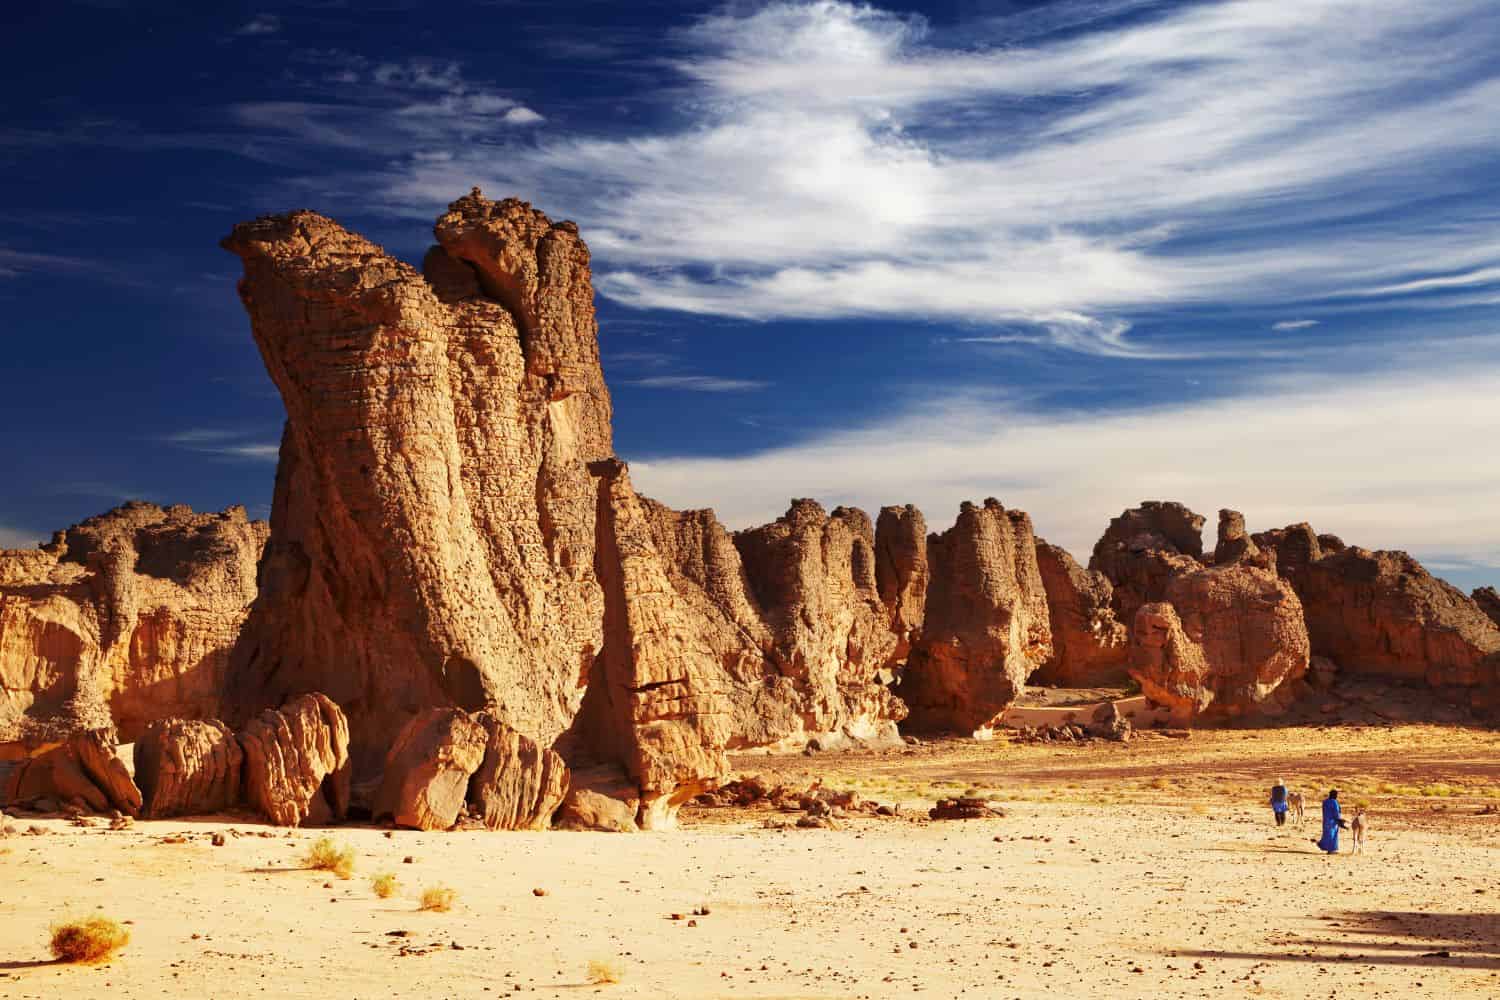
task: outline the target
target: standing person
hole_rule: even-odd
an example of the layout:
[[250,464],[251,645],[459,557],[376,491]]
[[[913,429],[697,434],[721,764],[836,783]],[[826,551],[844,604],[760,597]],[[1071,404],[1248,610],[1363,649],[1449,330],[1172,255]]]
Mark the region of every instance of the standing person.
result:
[[1284,825],[1288,808],[1288,790],[1284,782],[1279,777],[1270,792],[1270,805],[1273,811],[1275,823],[1279,827]]
[[1335,789],[1330,791],[1322,806],[1323,828],[1322,838],[1315,842],[1319,848],[1331,855],[1339,851],[1339,832],[1344,823],[1341,817],[1341,808],[1337,798],[1339,792]]

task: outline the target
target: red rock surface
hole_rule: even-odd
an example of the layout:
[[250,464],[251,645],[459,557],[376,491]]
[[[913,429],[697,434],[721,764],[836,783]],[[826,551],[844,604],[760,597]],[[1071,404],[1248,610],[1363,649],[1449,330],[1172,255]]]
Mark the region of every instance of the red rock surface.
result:
[[482,762],[470,780],[467,796],[471,809],[487,828],[494,830],[546,830],[569,789],[569,771],[560,756],[483,712],[475,719],[486,730],[487,744]]
[[1046,594],[1054,651],[1030,679],[1035,684],[1066,687],[1092,687],[1119,683],[1127,678],[1128,627],[1116,618],[1112,605],[1113,588],[1107,577],[1096,571],[1085,570],[1062,548],[1038,540],[1036,546],[1038,567]]
[[1300,601],[1290,586],[1269,571],[1240,565],[1198,569],[1175,576],[1166,587],[1165,601],[1147,603],[1138,610],[1131,632],[1130,671],[1148,698],[1167,706],[1183,720],[1277,712],[1301,691],[1298,685],[1309,668],[1310,649]]
[[1089,564],[1089,569],[1103,573],[1113,585],[1113,604],[1118,620],[1130,624],[1141,604],[1161,600],[1170,581],[1177,575],[1197,569],[1202,563],[1202,529],[1205,519],[1177,502],[1147,501],[1113,519],[1094,549]]
[[399,827],[423,830],[445,830],[453,827],[465,806],[469,781],[484,760],[489,735],[484,727],[462,710],[435,708],[414,717],[403,728],[389,749],[373,811],[375,819],[390,818]]
[[928,541],[929,584],[923,629],[903,672],[898,692],[909,706],[913,727],[968,732],[988,727],[1020,695],[1027,677],[1053,654],[1046,597],[1038,564],[1035,539],[1029,516],[1019,511],[1008,511],[992,498],[983,507],[965,502],[953,527]]
[[1493,587],[1481,587],[1474,590],[1470,597],[1475,603],[1496,625],[1500,627],[1500,593]]
[[148,724],[134,746],[135,779],[143,798],[142,816],[151,818],[218,813],[238,805],[242,800],[241,780],[243,755],[240,745],[228,727],[218,720],[160,719]]
[[169,716],[208,718],[218,713],[231,648],[255,593],[256,565],[269,530],[265,523],[248,521],[241,506],[216,514],[196,514],[186,507],[130,503],[56,534],[51,544],[36,550],[0,551],[0,741],[115,727],[125,742],[134,741],[149,720]]
[[299,826],[308,821],[320,825],[343,818],[348,809],[351,789],[348,724],[342,711],[329,698],[317,693],[300,696],[278,709],[266,709],[249,722],[237,736],[244,752],[243,773],[247,803],[278,826]]

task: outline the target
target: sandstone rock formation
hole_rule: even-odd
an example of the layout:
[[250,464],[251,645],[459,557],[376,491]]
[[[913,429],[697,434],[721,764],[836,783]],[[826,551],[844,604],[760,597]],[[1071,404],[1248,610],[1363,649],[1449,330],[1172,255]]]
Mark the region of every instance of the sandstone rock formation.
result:
[[1278,574],[1290,582],[1300,595],[1305,591],[1309,567],[1324,555],[1320,538],[1306,521],[1279,529],[1256,533],[1251,538],[1260,549],[1275,553],[1275,568]]
[[342,711],[329,698],[317,693],[300,696],[278,709],[267,709],[250,721],[238,736],[244,755],[243,766],[245,797],[248,803],[275,824],[294,827],[305,823],[324,824],[344,817],[349,807],[351,777],[348,724]]
[[917,728],[975,731],[987,727],[1019,696],[1027,677],[1053,654],[1046,596],[1038,566],[1035,538],[1029,517],[1021,511],[1008,511],[991,497],[982,508],[965,502],[953,527],[928,541],[929,581],[922,633],[911,651],[898,691],[911,710],[911,723]]
[[391,817],[397,826],[423,830],[444,830],[453,827],[465,805],[469,781],[484,760],[488,738],[487,729],[460,709],[433,709],[412,718],[397,736],[387,755],[382,781],[373,810],[375,819]]
[[1246,530],[1244,518],[1240,512],[1228,509],[1220,509],[1216,544],[1213,560],[1214,565],[1227,565],[1235,563],[1242,563],[1274,571],[1276,567],[1276,553],[1274,549],[1262,550]]
[[0,745],[0,805],[47,802],[99,812],[117,810],[130,816],[140,815],[141,796],[124,763],[115,752],[114,733],[110,729],[82,730],[62,740],[19,740]]
[[1169,707],[1184,721],[1204,716],[1233,717],[1250,713],[1279,711],[1294,697],[1309,665],[1310,649],[1300,601],[1290,586],[1268,571],[1238,564],[1183,573],[1168,582],[1164,601],[1144,604],[1138,611],[1131,630],[1130,672],[1150,699]]
[[595,574],[598,487],[587,465],[611,456],[610,408],[600,369],[586,249],[570,223],[554,224],[522,202],[489,202],[476,194],[459,200],[439,221],[424,275],[322,216],[303,211],[239,225],[223,244],[245,262],[241,292],[257,343],[288,410],[261,589],[233,662],[232,699],[242,705],[273,704],[298,690],[321,689],[349,716],[356,770],[378,774],[384,748],[410,717],[429,707],[492,708],[502,720],[548,744],[573,721],[602,639],[603,595]]
[[612,766],[573,772],[572,783],[556,819],[558,829],[586,831],[629,833],[639,831],[637,817],[640,813],[639,787],[626,781]]
[[0,742],[35,736],[62,736],[91,729],[116,728],[124,742],[134,741],[149,720],[166,716],[208,718],[218,713],[230,650],[255,593],[256,564],[269,531],[266,523],[248,521],[241,506],[216,514],[196,514],[186,507],[130,503],[56,534],[51,543],[36,550],[0,551]]
[[1356,546],[1326,554],[1308,564],[1299,588],[1314,652],[1334,660],[1343,672],[1421,681],[1433,686],[1477,687],[1485,682],[1484,659],[1500,651],[1500,629],[1471,598],[1429,573],[1414,559],[1403,552],[1367,550]]
[[[797,499],[780,520],[734,534],[754,602],[761,610],[778,683],[791,688],[790,697],[781,694],[803,718],[799,729],[809,734],[844,729],[875,736],[877,728],[904,717],[903,706],[892,698],[886,685],[894,659],[909,642],[910,618],[919,611],[909,603],[900,611],[889,610],[881,600],[875,553],[881,543],[867,514],[855,508],[839,507],[828,513],[814,500]],[[911,529],[921,525],[920,514],[914,512],[904,525],[887,517],[890,545],[911,547]],[[920,591],[920,583],[906,589]],[[889,585],[901,587],[894,577]]]
[[1481,587],[1474,590],[1470,597],[1475,603],[1496,625],[1500,627],[1500,593],[1493,587]]
[[1094,549],[1088,569],[1103,573],[1113,585],[1113,603],[1118,620],[1127,624],[1134,621],[1135,613],[1141,604],[1161,600],[1170,581],[1177,575],[1197,569],[1202,563],[1202,529],[1205,519],[1177,502],[1147,501],[1113,519]]
[[1036,545],[1037,563],[1046,595],[1053,646],[1052,656],[1045,661],[1031,679],[1034,683],[1066,687],[1089,687],[1117,683],[1125,679],[1128,656],[1128,628],[1116,618],[1112,605],[1113,587],[1103,573],[1083,569],[1063,548],[1038,540]]
[[237,806],[242,800],[241,778],[243,755],[240,745],[228,727],[218,720],[161,719],[150,722],[136,742],[134,750],[135,779],[143,798],[142,816],[153,818],[216,813]]
[[569,772],[561,757],[553,751],[545,748],[486,713],[482,713],[475,719],[486,731],[487,745],[481,764],[470,780],[466,797],[472,810],[491,830],[545,830],[568,792]]

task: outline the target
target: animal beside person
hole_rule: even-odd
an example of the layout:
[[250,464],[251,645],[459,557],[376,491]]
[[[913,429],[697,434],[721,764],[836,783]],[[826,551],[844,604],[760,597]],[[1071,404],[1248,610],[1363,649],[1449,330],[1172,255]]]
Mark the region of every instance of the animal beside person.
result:
[[1299,827],[1303,824],[1305,817],[1304,797],[1300,791],[1289,791],[1287,795],[1288,809],[1289,816],[1294,824]]
[[1363,806],[1357,808],[1350,824],[1350,829],[1352,844],[1351,853],[1362,853],[1369,825],[1366,810]]

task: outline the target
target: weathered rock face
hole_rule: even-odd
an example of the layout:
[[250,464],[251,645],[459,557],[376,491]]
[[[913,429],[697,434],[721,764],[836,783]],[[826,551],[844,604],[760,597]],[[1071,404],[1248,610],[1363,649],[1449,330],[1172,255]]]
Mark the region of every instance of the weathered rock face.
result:
[[1496,625],[1500,627],[1500,593],[1493,587],[1482,587],[1474,590],[1470,597],[1475,603]]
[[1260,549],[1275,553],[1275,568],[1278,574],[1289,581],[1301,596],[1306,585],[1309,567],[1324,555],[1320,538],[1305,521],[1279,529],[1257,533],[1251,537]]
[[142,814],[149,818],[216,813],[234,807],[242,801],[241,779],[243,755],[240,745],[226,725],[216,720],[161,719],[149,723],[134,745],[135,780],[143,796]]
[[1101,572],[1085,570],[1063,549],[1038,539],[1036,546],[1038,568],[1046,594],[1053,647],[1053,652],[1032,677],[1034,683],[1067,687],[1089,687],[1117,683],[1127,678],[1128,628],[1116,618],[1112,605],[1113,587]]
[[444,830],[453,827],[465,805],[469,781],[484,760],[489,733],[467,713],[457,709],[432,709],[411,719],[390,747],[374,809],[374,818],[391,817],[397,826],[423,830]]
[[1225,565],[1240,563],[1274,571],[1276,567],[1276,553],[1274,549],[1262,550],[1247,532],[1243,515],[1239,511],[1220,509],[1217,538],[1213,561],[1214,565]]
[[603,594],[595,575],[597,486],[587,464],[610,457],[609,399],[600,375],[587,252],[570,223],[553,224],[521,201],[489,202],[476,194],[459,200],[439,221],[424,275],[322,216],[305,211],[241,224],[224,243],[246,266],[241,291],[258,345],[288,411],[260,592],[231,667],[234,703],[252,708],[310,688],[325,691],[349,716],[356,768],[374,774],[391,737],[416,713],[436,705],[492,710],[504,721],[548,744],[572,722],[602,637]]
[[569,830],[628,833],[639,831],[637,817],[640,812],[639,788],[625,780],[612,766],[573,773],[571,786],[556,819],[557,828]]
[[1343,672],[1424,681],[1433,686],[1454,685],[1472,687],[1485,683],[1484,659],[1500,651],[1500,628],[1466,595],[1429,573],[1406,553],[1351,547],[1325,555],[1309,564],[1299,587],[1314,652],[1335,661]]
[[115,752],[114,734],[111,729],[80,731],[62,740],[19,740],[0,745],[0,806],[21,803],[52,802],[98,812],[117,810],[131,816],[140,815],[141,796],[124,763]]
[[0,742],[114,727],[126,743],[135,740],[149,720],[165,716],[210,717],[218,713],[231,648],[255,593],[255,568],[269,531],[266,523],[248,521],[243,508],[232,507],[219,514],[196,514],[186,507],[130,503],[56,534],[50,544],[33,551],[0,551]]
[[1164,601],[1144,604],[1138,611],[1130,635],[1130,672],[1150,699],[1168,706],[1184,720],[1202,717],[1233,717],[1256,712],[1275,712],[1289,703],[1309,666],[1310,648],[1300,602],[1290,586],[1267,570],[1231,564],[1184,573],[1169,581]]
[[1202,562],[1202,530],[1204,518],[1176,502],[1147,501],[1113,519],[1094,549],[1088,569],[1103,573],[1113,585],[1113,602],[1118,620],[1130,624],[1141,604],[1161,600],[1170,581],[1177,575],[1198,569]]
[[891,656],[904,661],[923,625],[929,581],[926,522],[921,512],[911,505],[883,507],[877,520],[875,533],[876,578],[880,598],[887,610],[898,643]]
[[[794,500],[788,512],[774,523],[736,533],[734,539],[754,603],[760,610],[772,643],[767,651],[781,690],[774,697],[789,702],[801,717],[801,724],[789,732],[819,733],[842,729],[872,733],[880,726],[904,718],[904,709],[884,685],[894,660],[909,642],[907,619],[919,612],[909,604],[902,610],[888,609],[882,601],[877,578],[875,550],[881,542],[865,512],[841,506],[828,513],[813,500]],[[913,520],[905,528],[888,519],[887,525],[894,535],[909,535]],[[920,584],[908,581],[906,590],[920,590]]]
[[482,762],[470,780],[466,795],[471,809],[491,830],[545,830],[567,793],[569,786],[569,771],[561,757],[486,713],[482,713],[475,719],[487,732],[487,745]]
[[239,740],[244,754],[243,769],[246,801],[276,825],[297,826],[309,821],[318,825],[343,818],[349,807],[351,777],[348,724],[340,708],[322,694],[305,694],[279,709],[266,709],[240,731]]
[[1019,696],[1027,677],[1053,654],[1047,600],[1038,566],[1035,538],[1029,517],[1021,511],[1008,511],[992,498],[981,507],[965,502],[954,526],[928,542],[929,586],[922,633],[914,646],[898,691],[909,706],[913,727],[969,731],[985,728]]
[[695,613],[677,597],[657,549],[648,510],[634,494],[624,464],[614,460],[594,465],[601,478],[598,518],[600,529],[596,571],[605,592],[603,649],[595,661],[583,707],[567,745],[581,747],[580,761],[618,762],[639,788],[641,806],[640,825],[647,829],[671,826],[681,804],[716,783],[729,770],[724,750],[733,726],[719,692],[729,682],[710,636],[714,622]]

